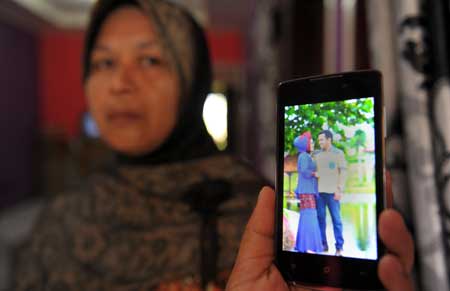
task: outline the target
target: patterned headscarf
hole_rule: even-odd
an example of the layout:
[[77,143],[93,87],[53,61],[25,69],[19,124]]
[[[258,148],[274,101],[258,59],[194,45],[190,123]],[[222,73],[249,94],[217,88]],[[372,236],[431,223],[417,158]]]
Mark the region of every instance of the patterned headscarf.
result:
[[142,10],[149,19],[155,28],[164,53],[178,76],[181,92],[177,123],[173,131],[166,141],[156,150],[139,157],[127,157],[119,153],[119,160],[129,163],[148,164],[154,164],[175,161],[186,160],[211,154],[216,151],[215,147],[205,128],[202,118],[203,105],[207,95],[210,91],[211,85],[211,70],[209,54],[205,36],[202,29],[189,13],[179,5],[163,0],[98,0],[92,12],[91,20],[88,26],[83,61],[84,66],[83,75],[84,83],[90,77],[91,55],[101,27],[105,20],[114,10],[126,5],[132,5]]

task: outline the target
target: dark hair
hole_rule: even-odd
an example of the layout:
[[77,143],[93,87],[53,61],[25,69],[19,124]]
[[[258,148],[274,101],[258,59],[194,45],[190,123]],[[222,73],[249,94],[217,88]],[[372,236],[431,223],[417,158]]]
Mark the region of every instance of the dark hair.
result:
[[323,131],[319,132],[318,137],[320,134],[324,134],[327,139],[331,139],[332,142],[333,140],[333,135],[331,131],[329,130],[321,130]]

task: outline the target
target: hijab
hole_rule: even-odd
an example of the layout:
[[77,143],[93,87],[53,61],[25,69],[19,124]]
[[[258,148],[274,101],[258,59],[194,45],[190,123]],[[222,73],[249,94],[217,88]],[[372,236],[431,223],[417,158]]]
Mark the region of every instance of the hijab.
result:
[[308,154],[311,150],[311,133],[308,131],[298,137],[294,140],[294,144],[300,153],[304,152],[308,152]]
[[131,5],[140,9],[148,18],[155,27],[163,49],[178,76],[181,94],[177,122],[174,129],[166,140],[158,149],[136,157],[132,157],[122,153],[116,153],[119,163],[128,164],[156,164],[185,161],[208,156],[218,151],[207,131],[202,119],[203,104],[211,88],[211,64],[205,34],[200,26],[187,11],[180,6],[164,0],[99,0],[95,4],[86,33],[85,48],[83,58],[83,79],[84,83],[90,77],[91,55],[103,23],[111,13],[122,6]]

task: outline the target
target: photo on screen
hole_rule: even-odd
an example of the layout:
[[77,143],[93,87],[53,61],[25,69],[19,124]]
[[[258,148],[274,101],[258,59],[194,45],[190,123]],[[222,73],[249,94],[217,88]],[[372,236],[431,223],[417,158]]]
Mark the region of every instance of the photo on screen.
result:
[[283,250],[287,251],[377,260],[375,157],[374,98],[368,97],[342,101],[286,106],[284,114],[284,142],[283,215]]

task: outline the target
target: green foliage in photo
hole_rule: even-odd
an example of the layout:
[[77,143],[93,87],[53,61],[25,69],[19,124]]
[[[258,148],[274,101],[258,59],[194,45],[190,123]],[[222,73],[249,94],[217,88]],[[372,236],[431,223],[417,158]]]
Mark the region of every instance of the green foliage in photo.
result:
[[345,140],[345,134],[341,126],[352,126],[365,123],[373,126],[373,116],[372,112],[373,106],[373,102],[372,98],[364,98],[345,102],[330,102],[286,107],[285,116],[285,150],[289,155],[293,155],[297,152],[293,144],[295,138],[304,132],[310,131],[313,137],[315,143],[315,147],[318,148],[317,135],[323,130],[324,126],[329,129],[335,134],[338,134],[343,138],[338,141],[336,139],[333,144],[338,148],[343,149],[347,146],[360,147],[365,145],[365,136],[363,131],[359,132],[349,145],[349,141]]

